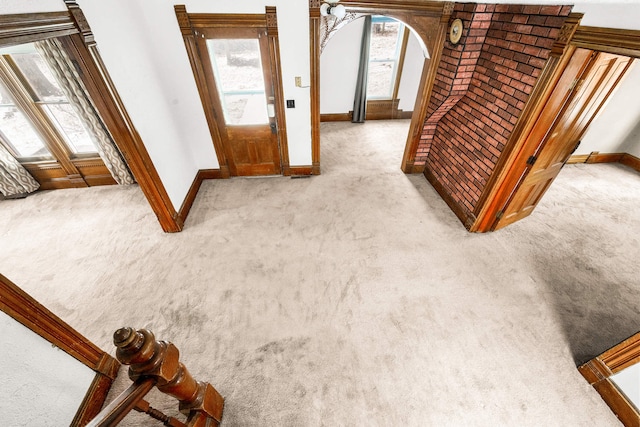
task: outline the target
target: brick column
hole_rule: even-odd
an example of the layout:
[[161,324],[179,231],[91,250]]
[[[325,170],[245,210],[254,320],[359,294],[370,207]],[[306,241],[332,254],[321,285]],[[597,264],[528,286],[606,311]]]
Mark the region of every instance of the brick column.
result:
[[560,29],[571,10],[571,6],[541,6],[470,4],[457,3],[451,19],[462,18],[465,30],[458,45],[454,46],[446,42],[436,79],[415,164],[425,164],[427,176],[436,181],[445,199],[456,204],[455,209],[469,219],[504,148],[545,65],[554,42],[560,33]]

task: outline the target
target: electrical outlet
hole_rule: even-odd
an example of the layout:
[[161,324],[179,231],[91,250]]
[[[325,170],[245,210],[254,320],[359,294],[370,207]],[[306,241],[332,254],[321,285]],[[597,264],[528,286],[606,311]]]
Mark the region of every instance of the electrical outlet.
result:
[[286,104],[287,108],[295,108],[295,100],[286,100]]
[[295,79],[295,86],[298,87],[302,87],[302,81],[300,76],[296,76]]

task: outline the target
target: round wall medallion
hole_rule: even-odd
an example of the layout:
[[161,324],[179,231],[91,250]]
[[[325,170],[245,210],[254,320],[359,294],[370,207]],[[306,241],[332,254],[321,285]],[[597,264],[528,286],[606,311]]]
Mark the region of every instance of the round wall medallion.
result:
[[463,28],[463,24],[461,20],[462,19],[455,19],[452,23],[450,28],[449,37],[451,43],[456,44],[458,43],[462,35]]

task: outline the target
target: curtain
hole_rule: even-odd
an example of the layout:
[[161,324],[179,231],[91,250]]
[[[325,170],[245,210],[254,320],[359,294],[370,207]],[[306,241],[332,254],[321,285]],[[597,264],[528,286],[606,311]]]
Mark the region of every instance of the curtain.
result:
[[39,184],[28,172],[11,154],[6,148],[0,144],[0,191],[5,197],[20,196],[33,192],[39,188]]
[[366,114],[366,97],[368,74],[369,55],[371,34],[371,15],[367,15],[364,19],[365,19],[362,36],[359,66],[356,88],[354,100],[352,123],[364,123]]
[[54,73],[70,103],[79,116],[92,139],[100,156],[116,182],[121,185],[133,184],[135,181],[122,156],[93,106],[88,96],[84,86],[73,65],[60,43],[55,39],[49,39],[34,43],[36,47]]

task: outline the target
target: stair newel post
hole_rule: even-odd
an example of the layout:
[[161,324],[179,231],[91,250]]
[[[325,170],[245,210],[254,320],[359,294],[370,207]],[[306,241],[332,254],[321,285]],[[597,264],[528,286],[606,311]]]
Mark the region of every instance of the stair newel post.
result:
[[145,329],[121,328],[114,333],[114,343],[117,347],[116,356],[121,363],[129,366],[129,377],[134,382],[143,377],[151,377],[156,379],[156,385],[159,390],[174,397],[179,400],[179,408],[182,413],[188,415],[188,426],[201,426],[218,425],[222,416],[224,400],[220,394],[208,383],[195,380],[183,364],[179,360],[179,352],[176,346],[169,342],[156,340],[153,333]]

